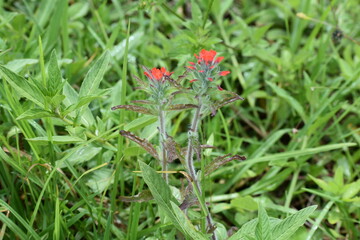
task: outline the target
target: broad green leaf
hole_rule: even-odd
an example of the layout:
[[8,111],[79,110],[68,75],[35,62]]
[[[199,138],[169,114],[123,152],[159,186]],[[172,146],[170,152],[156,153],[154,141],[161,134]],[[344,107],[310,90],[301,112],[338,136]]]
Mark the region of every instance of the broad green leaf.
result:
[[129,147],[125,148],[124,153],[125,156],[127,157],[131,157],[138,156],[142,154],[146,153],[146,152],[143,148],[135,146],[131,147]]
[[39,119],[45,117],[50,117],[54,116],[51,112],[41,109],[37,109],[33,108],[35,109],[30,109],[26,111],[16,118],[16,120],[33,119]]
[[356,181],[345,185],[343,194],[342,198],[346,200],[352,199],[352,198],[360,192],[360,179]]
[[[74,143],[83,142],[84,140],[80,138],[71,136],[52,136],[52,142],[55,144],[67,144]],[[30,141],[35,142],[42,145],[48,144],[50,141],[48,137],[36,137],[34,138],[30,138],[26,140]]]
[[258,216],[258,220],[255,231],[256,239],[257,240],[272,240],[272,236],[271,232],[270,223],[268,216],[264,207],[260,204],[259,205]]
[[47,88],[50,95],[50,96],[54,96],[61,90],[62,86],[62,78],[60,70],[58,64],[57,59],[56,52],[54,49],[51,54],[51,55],[48,67],[48,75]]
[[[89,145],[90,146],[84,146],[80,148],[79,148],[66,159],[67,162],[71,165],[75,165],[80,164],[84,162],[88,161],[95,157],[101,150],[102,148]],[[58,168],[63,168],[67,166],[64,162],[64,161],[59,160],[57,165]]]
[[258,205],[256,201],[250,196],[247,196],[243,197],[238,197],[232,200],[231,201],[230,203],[232,207],[236,208],[239,211],[243,211],[245,210],[250,211],[254,211],[258,209]]
[[97,91],[101,81],[107,69],[110,60],[110,56],[108,52],[109,51],[105,51],[98,59],[93,65],[88,72],[83,82],[82,83],[79,93],[79,98],[86,96],[93,95]]
[[78,102],[67,107],[62,113],[64,116],[67,115],[72,112],[88,104],[92,101],[98,98],[100,98],[100,96],[96,95],[89,95],[91,96],[86,96],[79,98]]
[[274,90],[274,92],[282,98],[286,100],[299,115],[305,122],[307,121],[307,117],[303,108],[298,101],[287,92],[283,89],[279,87],[273,83],[268,81],[265,82]]
[[[71,107],[69,106],[74,105],[78,104],[79,100],[79,97],[77,92],[73,89],[69,83],[65,82],[64,88],[63,89],[63,93],[66,97],[63,102],[66,107]],[[93,116],[89,108],[86,108],[86,110],[84,110],[84,113],[80,115],[80,119],[81,123],[85,126],[91,126],[95,121]],[[70,116],[75,117],[75,115],[74,113],[70,113]]]
[[[258,221],[258,218],[256,218],[244,224],[236,233],[231,236],[228,240],[242,240],[249,239],[249,237],[255,238],[255,232]],[[273,226],[277,224],[282,221],[279,219],[269,217],[270,222],[270,226]]]
[[89,179],[86,184],[94,191],[92,192],[100,193],[104,191],[113,181],[113,170],[104,168],[103,168],[93,171]]
[[178,222],[181,226],[183,230],[183,231],[187,233],[187,235],[191,237],[191,239],[197,240],[201,240],[208,239],[204,234],[198,231],[180,208],[172,201],[170,201],[175,216]]
[[317,207],[318,206],[314,205],[303,209],[281,221],[272,228],[273,239],[280,240],[288,240],[296,231],[299,227],[303,225],[308,217],[314,212]]
[[43,102],[44,96],[38,89],[28,82],[28,81],[5,67],[0,65],[0,77],[1,77],[6,81],[22,96],[28,99],[36,104],[42,108],[44,108],[44,106]]
[[160,174],[156,173],[156,171],[143,162],[139,161],[140,168],[142,172],[143,179],[149,188],[155,200],[159,206],[161,208],[177,229],[187,236],[191,237],[191,239],[207,239],[202,233],[198,232],[188,219],[186,217],[183,212],[179,209],[177,200],[173,196],[169,187],[161,176]]
[[29,65],[32,65],[38,63],[38,59],[16,59],[9,62],[5,65],[5,67],[12,71],[16,73],[20,72],[23,68]]
[[309,176],[318,186],[324,190],[324,191],[328,192],[332,193],[331,192],[335,193],[338,190],[336,189],[332,189],[330,185],[329,187],[329,184],[323,180],[318,178],[312,177],[314,176],[309,175]]
[[334,177],[334,181],[339,188],[342,188],[344,184],[343,175],[343,167],[339,166],[337,166],[335,172]]

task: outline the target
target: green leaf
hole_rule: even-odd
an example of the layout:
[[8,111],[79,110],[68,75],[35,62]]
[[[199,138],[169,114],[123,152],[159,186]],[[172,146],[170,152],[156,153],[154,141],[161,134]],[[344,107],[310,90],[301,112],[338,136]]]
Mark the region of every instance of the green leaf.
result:
[[51,54],[51,55],[48,67],[48,75],[47,88],[50,95],[50,96],[54,96],[61,90],[62,86],[62,78],[60,70],[58,64],[57,59],[56,52],[54,49]]
[[[83,142],[84,140],[80,138],[71,136],[52,136],[52,142],[55,144],[66,144]],[[50,141],[48,137],[37,137],[33,138],[29,138],[26,140],[30,141],[35,142],[41,145],[49,144],[47,143],[50,142]]]
[[61,114],[65,116],[72,112],[88,104],[95,99],[100,98],[100,96],[96,95],[89,95],[91,96],[86,96],[79,98],[79,99],[76,104],[73,104],[67,107]]
[[342,188],[344,186],[343,173],[343,167],[339,166],[337,166],[335,172],[334,177],[334,181],[339,188]]
[[6,64],[5,67],[12,71],[16,73],[20,72],[23,68],[29,65],[32,65],[38,63],[38,59],[14,59]]
[[140,168],[142,172],[143,179],[149,188],[155,200],[159,206],[169,218],[176,228],[184,234],[188,236],[192,239],[207,239],[205,235],[200,232],[199,233],[179,208],[177,200],[173,196],[169,187],[161,176],[160,174],[156,173],[156,171],[143,162],[139,161]]
[[157,121],[157,117],[155,116],[142,116],[144,117],[137,118],[131,122],[127,124],[124,126],[124,130],[129,131],[133,131],[144,128],[144,127],[156,122]]
[[29,109],[16,118],[16,120],[33,119],[39,119],[45,117],[51,117],[55,116],[50,112],[42,109]]
[[44,108],[44,105],[42,101],[40,101],[44,99],[44,95],[34,86],[31,84],[25,79],[10,70],[5,67],[0,65],[0,76],[12,86],[21,96],[26,98],[33,102],[42,108]]
[[188,233],[186,234],[192,238],[190,239],[199,240],[208,239],[204,234],[196,230],[196,229],[194,226],[186,216],[182,210],[172,201],[171,200],[171,205],[178,223],[180,223],[180,224],[182,228],[184,230],[182,231]]
[[298,101],[287,92],[283,89],[279,87],[273,83],[268,81],[265,82],[272,88],[274,92],[282,98],[286,100],[305,122],[307,121],[307,117],[303,108]]
[[[66,160],[69,164],[73,166],[74,165],[80,164],[84,162],[88,161],[92,159],[100,152],[102,148],[98,147],[96,147],[89,145],[91,146],[84,146],[79,148],[69,156]],[[59,161],[56,161],[58,169],[59,168],[63,168],[67,166],[62,160],[58,160]]]
[[[63,89],[63,93],[66,97],[63,102],[66,107],[71,107],[69,106],[74,105],[78,104],[79,100],[79,97],[77,92],[73,89],[69,83],[65,82],[64,88]],[[89,108],[85,108],[84,112],[80,115],[80,119],[81,123],[85,126],[91,126],[95,121],[93,116],[92,113]],[[74,112],[73,114],[70,114],[70,116],[75,117],[75,116]]]
[[317,207],[318,206],[314,205],[303,209],[292,215],[283,220],[274,226],[272,230],[273,238],[273,239],[280,240],[288,240],[296,231],[299,227],[303,225],[308,217],[314,212]]
[[250,211],[254,211],[258,209],[258,205],[256,201],[250,196],[248,196],[242,197],[240,196],[232,200],[231,201],[230,203],[232,207],[236,208],[239,211],[243,211],[245,210]]
[[82,84],[79,92],[79,96],[80,98],[86,96],[92,95],[93,94],[97,91],[101,81],[102,80],[105,73],[110,60],[110,56],[108,52],[109,51],[105,51],[89,70]]
[[330,185],[328,183],[321,179],[313,177],[314,176],[309,175],[310,178],[321,188],[325,191],[330,193],[333,192],[333,193],[337,191],[337,189],[332,189]]
[[352,198],[360,192],[360,179],[355,182],[353,182],[349,184],[345,185],[343,194],[342,198],[346,200],[348,200]]
[[258,222],[256,226],[255,232],[256,238],[258,240],[271,240],[272,238],[271,233],[270,222],[267,214],[265,209],[264,208],[260,203],[259,205],[258,218]]

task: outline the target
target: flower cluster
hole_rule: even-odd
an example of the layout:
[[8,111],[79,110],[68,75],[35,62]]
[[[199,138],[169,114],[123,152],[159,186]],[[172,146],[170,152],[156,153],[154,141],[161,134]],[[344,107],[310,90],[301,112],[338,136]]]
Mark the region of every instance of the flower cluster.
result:
[[[217,52],[213,50],[208,51],[204,49],[200,51],[199,55],[195,54],[194,55],[197,60],[196,64],[195,62],[189,62],[190,65],[186,67],[191,71],[192,71],[195,77],[194,79],[190,80],[191,84],[193,82],[200,81],[201,83],[202,88],[206,89],[210,86],[209,82],[213,82],[217,76],[224,76],[228,75],[231,71],[220,71],[218,67],[218,64],[225,58],[223,57],[215,57],[217,56]],[[219,86],[217,86],[219,90],[224,90]]]
[[164,82],[166,78],[166,77],[170,77],[173,73],[166,70],[166,68],[162,67],[160,69],[156,68],[153,68],[150,70],[147,69],[144,73],[150,80],[155,80],[159,82]]

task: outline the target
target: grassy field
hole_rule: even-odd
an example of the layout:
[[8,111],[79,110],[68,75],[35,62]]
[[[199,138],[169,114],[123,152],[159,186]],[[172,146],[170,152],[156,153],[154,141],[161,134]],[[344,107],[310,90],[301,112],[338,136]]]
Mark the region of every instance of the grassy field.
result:
[[[73,0],[0,0],[0,239],[230,239],[283,240],[360,239],[360,167],[360,107],[360,5],[358,0],[291,1],[271,0],[248,1],[220,0],[177,1]],[[150,143],[155,144],[155,151],[162,151],[159,123],[156,116],[123,110],[112,111],[111,107],[149,98],[146,93],[137,89],[137,79],[148,82],[143,68],[166,67],[175,79],[186,74],[181,83],[185,91],[190,91],[196,82],[188,83],[194,78],[187,67],[202,49],[214,50],[224,58],[219,66],[220,71],[228,70],[232,72],[216,81],[223,89],[239,94],[244,100],[235,101],[218,110],[216,116],[204,115],[199,126],[199,138],[190,137],[194,109],[166,113],[165,131],[181,146],[205,144],[215,146],[198,152],[202,159],[194,163],[198,173],[199,187],[185,164],[176,159],[168,164],[168,183],[160,176],[161,164],[149,153]],[[199,104],[191,94],[181,98],[174,97],[176,103]],[[246,156],[246,160],[237,159],[226,161],[221,156],[228,154]],[[183,212],[179,207],[185,198],[190,206]],[[208,218],[211,214],[214,227],[209,229]],[[207,174],[208,166],[220,165]],[[220,91],[215,91],[216,97],[221,99]],[[138,139],[126,131],[137,134]]]

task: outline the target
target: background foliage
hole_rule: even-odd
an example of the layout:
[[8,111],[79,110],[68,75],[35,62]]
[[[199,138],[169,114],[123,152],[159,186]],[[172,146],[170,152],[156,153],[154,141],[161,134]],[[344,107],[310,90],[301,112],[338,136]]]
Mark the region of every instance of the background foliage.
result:
[[[146,188],[142,176],[131,172],[139,169],[138,159],[157,167],[154,159],[137,146],[121,138],[118,133],[119,128],[132,131],[140,136],[156,142],[156,119],[125,111],[111,112],[112,106],[144,98],[143,92],[134,91],[135,83],[134,75],[143,77],[140,65],[151,67],[163,66],[175,71],[174,76],[181,75],[188,60],[201,49],[214,49],[224,56],[223,68],[232,71],[222,82],[222,87],[239,93],[244,99],[224,108],[214,117],[207,117],[202,127],[202,141],[218,147],[205,152],[207,164],[221,153],[236,153],[247,156],[248,160],[241,162],[231,162],[210,175],[205,184],[210,209],[225,240],[226,230],[233,231],[257,216],[258,202],[265,208],[269,217],[283,218],[309,205],[318,205],[309,222],[295,233],[291,239],[359,239],[359,196],[360,186],[358,161],[360,157],[359,117],[360,47],[356,39],[360,39],[359,18],[360,5],[357,0],[335,1],[288,1],[272,0],[250,1],[215,0],[189,1],[129,1],[63,0],[21,1],[0,1],[0,140],[1,144],[0,155],[0,239],[15,239],[15,235],[22,239],[171,239],[177,234],[172,225],[159,222],[158,206],[154,201],[129,203],[121,201],[121,196],[134,196]],[[189,111],[171,115],[172,127],[170,133],[183,132],[175,138],[185,145]],[[170,175],[170,185],[181,187],[182,175]],[[296,18],[298,11],[328,24]],[[336,27],[353,39],[332,37]],[[177,161],[169,166],[174,170],[183,170]],[[259,219],[267,219],[266,213],[260,208]]]

